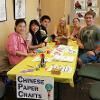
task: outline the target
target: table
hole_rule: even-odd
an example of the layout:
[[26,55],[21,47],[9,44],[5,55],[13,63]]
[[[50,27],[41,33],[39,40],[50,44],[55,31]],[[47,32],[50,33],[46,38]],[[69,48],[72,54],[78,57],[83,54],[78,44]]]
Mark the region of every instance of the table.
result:
[[[25,58],[25,59],[15,66],[9,71],[7,73],[9,79],[14,80],[15,80],[16,76],[16,75],[31,76],[42,76],[49,77],[53,77],[55,81],[63,83],[69,83],[70,85],[70,86],[74,87],[74,83],[73,78],[76,68],[77,60],[78,51],[78,47],[76,43],[71,41],[67,44],[70,46],[77,51],[76,52],[75,54],[71,54],[67,53],[66,55],[70,56],[74,56],[74,58],[75,58],[73,62],[57,61],[48,62],[46,63],[46,67],[50,67],[52,64],[56,64],[60,66],[61,65],[67,65],[71,66],[71,72],[61,72],[61,74],[59,75],[53,74],[49,71],[45,71],[47,70],[44,68],[38,68],[40,69],[36,71],[35,69],[35,71],[22,73],[23,70],[31,69],[33,68],[32,66],[36,67],[40,62],[36,61],[34,61],[35,58],[40,56],[40,54],[38,54],[34,57],[29,57]],[[55,47],[54,43],[48,43],[48,46],[43,48],[42,49],[42,50],[46,50],[55,48]],[[45,54],[48,59],[49,57],[50,59],[51,55],[46,53]],[[70,45],[72,44],[73,46]]]

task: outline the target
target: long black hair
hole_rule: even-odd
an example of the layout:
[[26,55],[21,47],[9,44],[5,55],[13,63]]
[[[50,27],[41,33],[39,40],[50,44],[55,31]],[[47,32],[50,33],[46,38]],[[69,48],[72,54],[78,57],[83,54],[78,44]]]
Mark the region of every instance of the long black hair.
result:
[[38,26],[39,28],[39,30],[35,33],[38,33],[40,31],[40,25],[38,21],[34,19],[35,20],[31,20],[30,22],[29,29],[30,34],[31,32],[32,38],[32,44],[34,45],[39,44],[36,42],[38,42],[36,38],[37,38],[33,31],[32,32],[32,28],[31,28],[33,24]]
[[31,20],[30,23],[29,27],[29,31],[31,34],[34,33],[31,28],[31,27],[33,24],[38,26],[40,29],[40,25],[38,21],[34,19],[35,20]]

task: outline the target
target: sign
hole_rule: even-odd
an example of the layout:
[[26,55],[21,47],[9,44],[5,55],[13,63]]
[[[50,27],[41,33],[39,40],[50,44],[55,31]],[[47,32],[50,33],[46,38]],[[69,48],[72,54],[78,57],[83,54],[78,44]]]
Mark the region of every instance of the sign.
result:
[[53,93],[54,89],[54,79],[49,77],[38,77],[24,76],[16,76],[16,86],[17,94],[17,98],[27,98],[32,99],[47,100],[53,100],[54,98],[53,94],[55,93]]

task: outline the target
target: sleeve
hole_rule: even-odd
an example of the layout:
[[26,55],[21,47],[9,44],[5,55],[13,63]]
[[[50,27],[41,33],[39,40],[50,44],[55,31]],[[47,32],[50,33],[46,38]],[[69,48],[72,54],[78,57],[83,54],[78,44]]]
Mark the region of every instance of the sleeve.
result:
[[97,32],[97,39],[100,43],[100,29],[98,29]]
[[17,38],[13,35],[11,35],[8,37],[7,46],[6,48],[8,53],[12,55],[16,55],[16,51],[18,51],[18,43]]
[[44,30],[40,30],[41,36],[40,35],[42,42],[47,38],[47,35],[45,31]]
[[82,41],[82,36],[83,30],[81,28],[79,35],[80,40]]
[[26,41],[32,41],[32,35],[29,33],[27,33],[26,37]]

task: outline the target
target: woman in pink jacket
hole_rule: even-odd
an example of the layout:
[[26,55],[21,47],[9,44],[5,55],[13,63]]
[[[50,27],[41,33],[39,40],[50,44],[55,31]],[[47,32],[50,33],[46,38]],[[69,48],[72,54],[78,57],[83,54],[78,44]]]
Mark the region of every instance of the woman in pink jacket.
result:
[[11,65],[13,65],[17,64],[21,61],[26,57],[30,55],[33,55],[33,53],[28,53],[28,48],[25,40],[23,36],[25,34],[26,28],[26,21],[23,19],[18,19],[17,21],[16,19],[15,26],[15,32],[11,33],[8,38],[7,45],[7,49],[9,61]]

